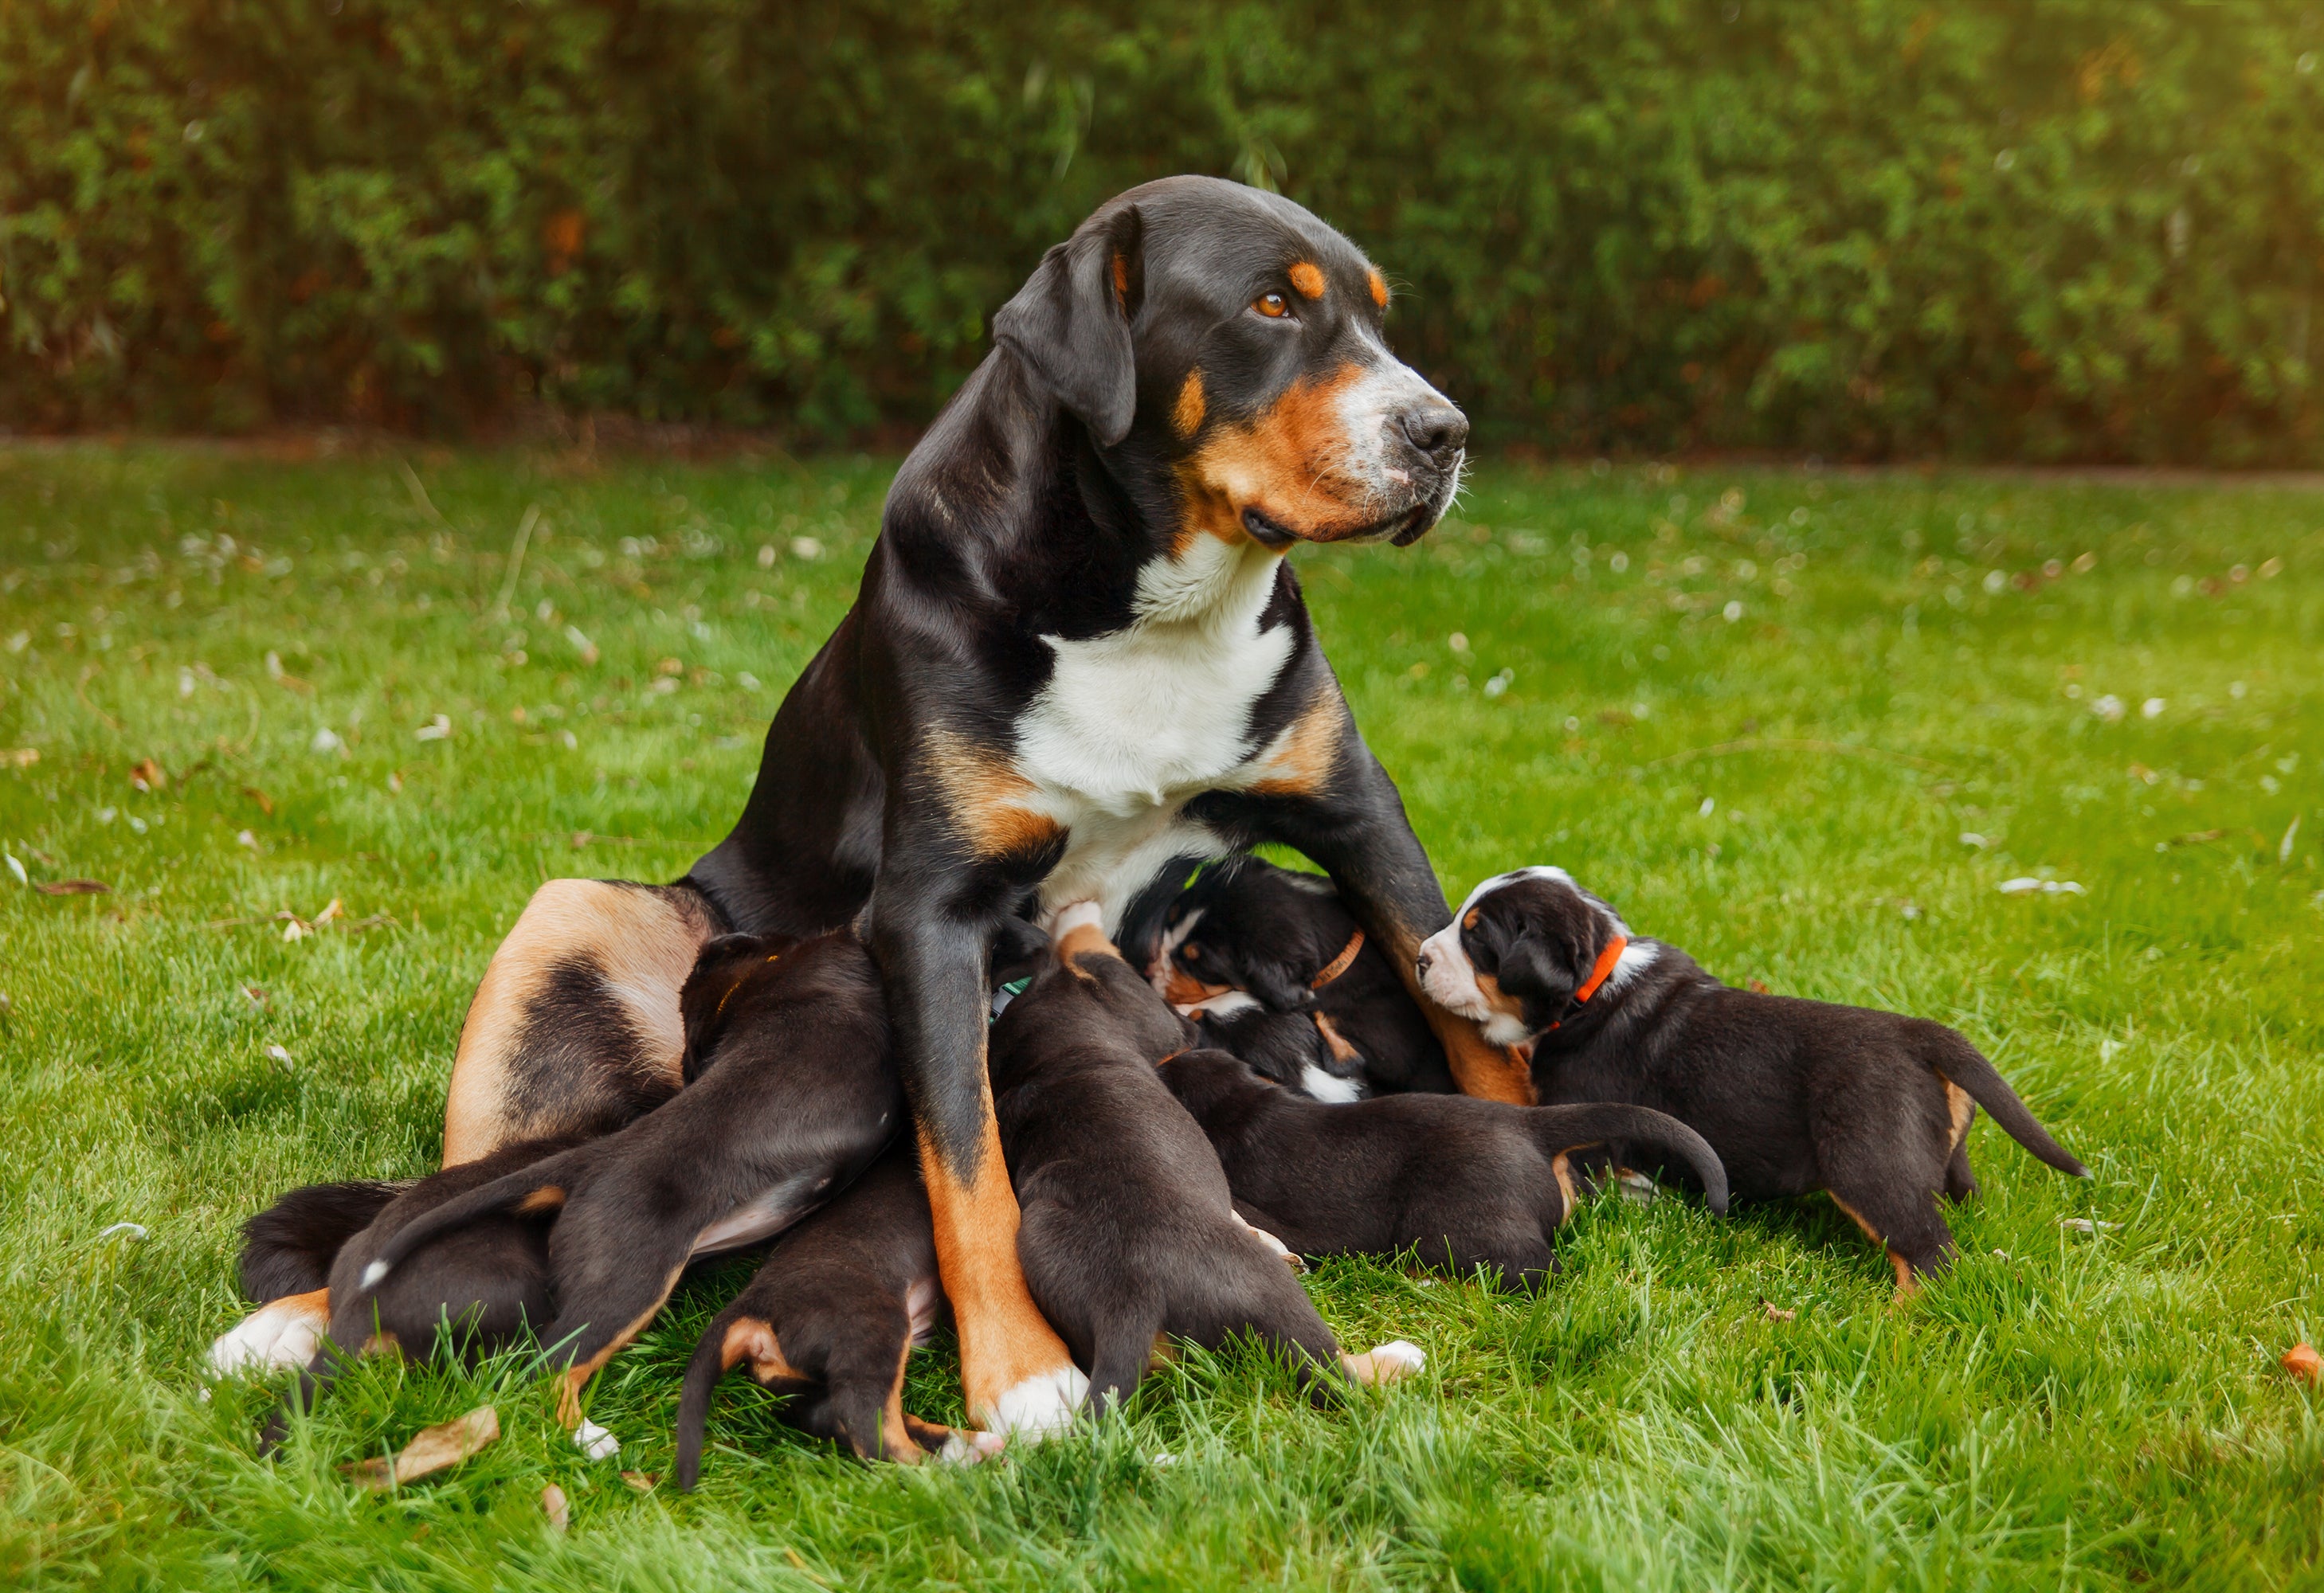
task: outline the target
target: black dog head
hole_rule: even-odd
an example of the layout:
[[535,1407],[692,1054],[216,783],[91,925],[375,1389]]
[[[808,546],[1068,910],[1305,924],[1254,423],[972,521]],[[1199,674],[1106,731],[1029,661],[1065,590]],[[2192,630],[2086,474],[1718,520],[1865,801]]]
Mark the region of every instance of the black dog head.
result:
[[1289,199],[1215,178],[1179,177],[1146,184],[1111,199],[1047,255],[1026,286],[994,316],[993,336],[1064,409],[1079,419],[1124,477],[1175,502],[1174,553],[1204,534],[1232,547],[1390,539],[1403,546],[1436,523],[1457,489],[1469,426],[1459,410],[1388,350],[1381,327],[1390,297],[1385,277],[1345,238]]
[[1328,879],[1280,868],[1248,854],[1207,867],[1168,908],[1150,976],[1167,999],[1183,1007],[1224,989],[1245,991],[1276,1012],[1303,1011],[1314,1004],[1313,980],[1349,945],[1357,926]]
[[1578,887],[1561,869],[1541,865],[1495,877],[1476,888],[1452,923],[1423,943],[1416,960],[1423,992],[1449,1010],[1480,1022],[1485,1038],[1497,1045],[1517,1045],[1535,1038],[1567,1017],[1611,944],[1628,937],[1627,927],[1608,905]]

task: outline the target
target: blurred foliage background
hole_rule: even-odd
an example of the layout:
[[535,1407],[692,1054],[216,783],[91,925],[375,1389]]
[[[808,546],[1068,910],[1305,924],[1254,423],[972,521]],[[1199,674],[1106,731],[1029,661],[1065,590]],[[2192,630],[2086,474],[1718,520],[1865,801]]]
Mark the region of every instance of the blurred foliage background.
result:
[[2226,465],[2324,463],[2315,363],[2324,233],[2324,6],[2303,0],[1484,0],[1436,5],[1143,0],[1137,6],[918,0],[5,0],[0,23],[0,427],[216,429],[343,422],[463,435],[546,412],[760,426],[834,438],[924,423],[981,354],[986,318],[1050,244],[1111,192],[1174,170],[1222,173],[1290,193],[1356,237],[1398,282],[1395,338],[1502,444],[1625,454],[1717,449]]

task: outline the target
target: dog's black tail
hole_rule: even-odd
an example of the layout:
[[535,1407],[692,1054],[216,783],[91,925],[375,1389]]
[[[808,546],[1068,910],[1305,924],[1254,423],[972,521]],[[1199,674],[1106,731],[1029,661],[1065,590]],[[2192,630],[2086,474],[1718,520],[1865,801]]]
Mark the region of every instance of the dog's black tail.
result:
[[1537,1140],[1545,1154],[1553,1156],[1594,1145],[1613,1142],[1653,1147],[1689,1171],[1702,1186],[1711,1211],[1724,1216],[1729,1205],[1728,1182],[1722,1162],[1707,1141],[1680,1119],[1649,1108],[1615,1102],[1534,1107]]
[[724,1358],[724,1344],[730,1326],[744,1311],[739,1301],[715,1317],[698,1341],[685,1373],[675,1432],[677,1482],[681,1492],[692,1491],[698,1479],[708,1412],[717,1386],[728,1369]]
[[261,1303],[325,1289],[333,1262],[345,1242],[364,1229],[410,1184],[373,1180],[307,1186],[289,1192],[244,1223],[239,1277],[246,1298]]
[[377,1285],[407,1256],[441,1235],[482,1217],[507,1212],[550,1213],[561,1209],[570,1192],[568,1179],[580,1171],[591,1145],[584,1145],[519,1168],[422,1213],[386,1239],[358,1281],[358,1288],[366,1292]]
[[1957,1031],[1931,1022],[1921,1055],[1923,1062],[1942,1079],[1960,1088],[1990,1115],[1994,1121],[2035,1157],[2057,1170],[2080,1179],[2090,1176],[2088,1168],[2058,1144],[1984,1055]]

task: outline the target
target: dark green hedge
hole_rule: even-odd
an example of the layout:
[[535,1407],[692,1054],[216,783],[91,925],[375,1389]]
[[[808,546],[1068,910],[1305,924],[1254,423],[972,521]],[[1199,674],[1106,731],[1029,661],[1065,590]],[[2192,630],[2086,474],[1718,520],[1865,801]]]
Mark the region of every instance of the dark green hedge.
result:
[[105,425],[224,428],[331,419],[456,431],[540,400],[565,409],[844,432],[924,419],[981,352],[984,319],[1049,243],[1111,191],[1174,170],[1225,172],[1284,189],[1355,235],[1400,282],[1395,335],[1497,437],[1559,450],[1774,447],[1841,455],[2318,463],[2324,454],[2314,369],[2324,244],[2324,11],[2316,4],[2063,0],[1572,0],[1561,4],[1029,5],[978,0],[4,0],[0,13],[0,425],[41,430]]

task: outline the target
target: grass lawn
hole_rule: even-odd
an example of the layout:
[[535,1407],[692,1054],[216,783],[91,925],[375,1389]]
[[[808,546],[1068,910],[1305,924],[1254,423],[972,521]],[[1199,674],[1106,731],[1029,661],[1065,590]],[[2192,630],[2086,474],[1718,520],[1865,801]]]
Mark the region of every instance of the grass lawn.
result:
[[[1553,860],[1731,981],[1938,1017],[1980,1044],[2096,1178],[2064,1181],[1984,1125],[1971,1141],[1986,1197],[1951,1218],[1964,1254],[1950,1278],[1896,1305],[1887,1263],[1823,1200],[1740,1210],[1601,1202],[1568,1229],[1563,1276],[1535,1300],[1366,1264],[1321,1266],[1309,1283],[1345,1340],[1414,1339],[1432,1358],[1419,1386],[1318,1413],[1256,1356],[1195,1357],[1149,1381],[1126,1421],[964,1475],[859,1467],[793,1435],[740,1379],[720,1399],[701,1493],[641,1492],[574,1450],[519,1356],[473,1370],[370,1364],[277,1464],[250,1453],[272,1387],[229,1381],[205,1401],[204,1348],[243,1311],[232,1273],[238,1221],[290,1184],[431,1169],[456,1034],[475,979],[535,884],[557,874],[674,877],[739,811],[773,704],[851,598],[890,462],[663,462],[476,455],[310,458],[94,446],[0,452],[0,846],[34,885],[88,878],[109,894],[50,895],[0,879],[0,1579],[11,1587],[1326,1587],[1552,1588],[2315,1586],[2324,1579],[2324,1397],[2278,1369],[2286,1348],[2324,1337],[2324,494],[2289,488],[2051,484],[1985,478],[1487,467],[1455,518],[1418,548],[1301,555],[1311,603],[1355,708],[1452,893],[1509,864]],[[688,1284],[658,1327],[599,1379],[591,1413],[628,1441],[620,1466],[664,1474],[680,1368],[696,1333],[742,1275],[733,1265]],[[357,1494],[335,1469],[488,1400],[505,1435],[465,1467],[384,1498]],[[910,1404],[957,1418],[950,1349],[918,1356]],[[572,1497],[570,1535],[551,1535],[536,1501],[552,1480]]]

